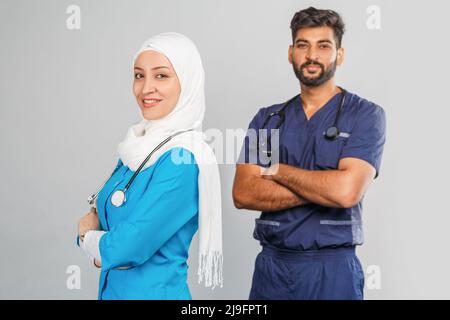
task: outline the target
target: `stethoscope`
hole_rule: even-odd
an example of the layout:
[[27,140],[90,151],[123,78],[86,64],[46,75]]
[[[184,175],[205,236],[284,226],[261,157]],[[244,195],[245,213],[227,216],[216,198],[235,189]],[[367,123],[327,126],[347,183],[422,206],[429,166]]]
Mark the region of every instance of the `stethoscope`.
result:
[[[335,119],[332,125],[325,130],[324,135],[326,139],[331,141],[336,139],[340,134],[338,126],[340,115],[345,103],[345,98],[347,91],[341,87],[337,87],[341,89],[342,93],[340,102],[339,107],[337,111]],[[268,123],[272,117],[276,116],[280,117],[275,128],[277,131],[285,121],[285,115],[286,109],[291,103],[301,95],[299,94],[286,101],[280,110],[272,112],[267,116],[262,126],[262,130],[267,128]],[[267,145],[267,149],[265,152],[270,159],[271,156],[271,140],[268,134]]]
[[[130,187],[136,177],[154,153],[173,138],[178,135],[186,132],[194,130],[192,129],[183,131],[177,132],[171,135],[164,140],[154,148],[144,160],[135,172],[126,185],[123,189],[119,189],[114,192],[111,197],[111,202],[115,207],[119,207],[123,205],[126,201],[126,192]],[[95,207],[95,202],[97,198],[99,193],[106,183],[114,174],[118,169],[121,165],[117,165],[111,175],[105,181],[98,190],[87,199],[88,204]]]

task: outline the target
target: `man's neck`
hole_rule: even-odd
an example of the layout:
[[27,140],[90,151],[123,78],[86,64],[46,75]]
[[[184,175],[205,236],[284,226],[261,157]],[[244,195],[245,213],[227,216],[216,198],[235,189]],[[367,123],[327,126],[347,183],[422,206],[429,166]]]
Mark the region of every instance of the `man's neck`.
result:
[[312,110],[312,111],[320,109],[323,106],[335,95],[341,91],[334,83],[334,81],[330,80],[319,86],[315,87],[303,86],[305,85],[301,84],[301,98],[304,110]]

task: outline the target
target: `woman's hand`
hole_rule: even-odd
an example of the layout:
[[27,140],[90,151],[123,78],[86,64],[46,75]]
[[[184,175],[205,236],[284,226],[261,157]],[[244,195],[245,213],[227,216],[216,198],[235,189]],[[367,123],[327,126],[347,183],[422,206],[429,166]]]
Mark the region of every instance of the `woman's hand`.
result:
[[91,207],[91,211],[81,218],[78,224],[78,231],[79,235],[83,234],[89,230],[99,230],[100,226],[99,220],[96,209]]
[[94,259],[94,266],[97,268],[101,268],[102,267],[101,262],[97,261],[99,260]]

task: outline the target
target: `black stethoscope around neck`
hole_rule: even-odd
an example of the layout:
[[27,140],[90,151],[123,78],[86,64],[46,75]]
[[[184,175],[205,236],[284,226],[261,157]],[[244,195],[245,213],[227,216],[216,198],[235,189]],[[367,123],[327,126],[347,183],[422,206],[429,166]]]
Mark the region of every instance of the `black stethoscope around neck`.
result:
[[[332,141],[340,136],[340,131],[338,127],[338,124],[340,117],[341,112],[345,104],[345,100],[347,91],[339,86],[338,87],[341,91],[341,97],[339,105],[333,124],[324,131],[324,136],[327,140]],[[301,95],[299,94],[286,101],[280,110],[272,112],[267,116],[261,128],[262,130],[267,129],[268,123],[272,117],[276,116],[280,117],[274,129],[279,129],[284,122],[286,117],[285,113],[288,106],[296,99]],[[265,152],[270,159],[272,154],[271,145],[271,135],[267,134],[267,148]]]
[[[152,150],[147,157],[146,157],[130,179],[124,188],[114,191],[111,197],[111,202],[113,206],[118,207],[122,206],[126,201],[126,193],[137,176],[144,166],[155,152],[168,142],[174,137],[178,135],[189,131],[193,131],[193,128],[188,130],[180,131],[175,133],[171,135],[165,139]],[[113,171],[110,177],[108,177],[96,193],[92,194],[87,200],[88,204],[95,207],[95,202],[97,198],[99,193],[109,179],[112,177],[119,167],[118,164]]]
[[[341,112],[345,104],[345,98],[347,91],[341,87],[337,87],[342,90],[341,97],[338,110],[337,111],[335,119],[332,125],[325,130],[324,135],[326,139],[331,140],[335,140],[340,134],[339,127],[338,129],[338,124]],[[277,116],[279,117],[279,119],[275,128],[275,129],[279,129],[285,120],[285,116],[286,108],[296,99],[301,95],[299,94],[285,102],[283,106],[280,110],[272,112],[267,116],[265,120],[261,129],[265,129],[269,122],[272,117]]]

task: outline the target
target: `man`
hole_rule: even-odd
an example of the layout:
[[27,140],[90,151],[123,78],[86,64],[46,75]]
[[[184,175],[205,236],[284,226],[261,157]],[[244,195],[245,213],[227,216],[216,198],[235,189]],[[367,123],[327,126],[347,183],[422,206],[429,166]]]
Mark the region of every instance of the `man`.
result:
[[[378,176],[385,139],[385,114],[381,107],[335,85],[334,78],[336,67],[343,63],[344,53],[341,43],[345,25],[340,16],[332,10],[318,10],[312,7],[295,14],[291,22],[293,44],[289,46],[288,58],[300,83],[301,94],[284,103],[260,109],[249,125],[249,130],[271,130],[279,128],[278,164],[273,158],[271,165],[261,162],[265,144],[259,138],[256,146],[247,135],[237,166],[233,189],[233,197],[236,208],[262,211],[260,218],[256,220],[254,235],[263,248],[256,258],[250,299],[363,299],[364,275],[354,247],[363,243],[362,222],[362,199],[373,179]],[[265,150],[266,154],[271,155],[271,150]]]

